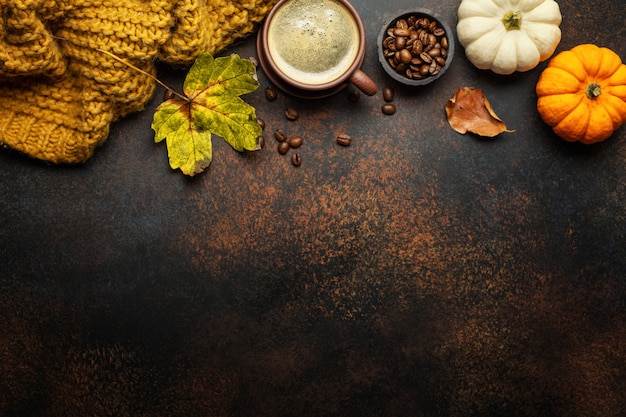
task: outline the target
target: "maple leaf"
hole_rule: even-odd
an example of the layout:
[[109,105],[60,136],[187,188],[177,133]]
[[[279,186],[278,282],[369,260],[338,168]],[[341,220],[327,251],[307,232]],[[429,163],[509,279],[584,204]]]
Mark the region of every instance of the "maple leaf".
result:
[[493,137],[498,135],[503,132],[513,132],[512,130],[508,130],[504,122],[496,114],[482,90],[469,87],[464,87],[457,90],[454,96],[447,101],[446,110],[450,126],[456,131],[462,134],[469,132],[482,136]]
[[155,112],[152,124],[156,143],[166,140],[169,162],[172,169],[179,169],[186,175],[193,176],[203,171],[212,162],[212,134],[220,136],[238,152],[259,150],[258,140],[262,132],[256,118],[255,109],[244,101],[240,96],[255,91],[259,85],[255,77],[256,68],[250,60],[240,58],[236,53],[228,57],[214,58],[210,53],[203,53],[196,58],[185,79],[183,86],[183,96],[175,93],[175,97],[161,103]]

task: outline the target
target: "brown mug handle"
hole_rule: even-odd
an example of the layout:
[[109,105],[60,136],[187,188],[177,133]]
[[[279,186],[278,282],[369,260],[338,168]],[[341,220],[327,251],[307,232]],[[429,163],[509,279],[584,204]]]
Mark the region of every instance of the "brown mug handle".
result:
[[377,87],[373,80],[366,75],[361,69],[357,69],[350,78],[350,82],[358,88],[364,93],[369,96],[374,96],[377,92]]

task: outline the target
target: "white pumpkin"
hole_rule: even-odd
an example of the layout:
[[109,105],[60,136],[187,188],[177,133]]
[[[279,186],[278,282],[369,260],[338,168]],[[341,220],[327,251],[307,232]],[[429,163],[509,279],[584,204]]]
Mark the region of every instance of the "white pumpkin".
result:
[[527,71],[534,68],[541,62],[552,56],[561,39],[560,25],[562,18],[558,4],[553,0],[462,0],[458,10],[457,36],[469,60],[479,69],[489,69],[498,74],[510,74],[516,71]]

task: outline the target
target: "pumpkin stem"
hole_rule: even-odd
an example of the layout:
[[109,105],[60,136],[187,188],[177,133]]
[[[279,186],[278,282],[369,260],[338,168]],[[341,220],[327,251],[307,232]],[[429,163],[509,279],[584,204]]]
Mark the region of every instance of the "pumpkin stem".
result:
[[601,86],[596,83],[590,83],[587,87],[586,92],[587,96],[591,99],[594,99],[601,95]]
[[522,14],[519,10],[515,11],[511,10],[511,11],[507,12],[502,19],[502,23],[507,31],[514,30],[520,30],[522,23]]

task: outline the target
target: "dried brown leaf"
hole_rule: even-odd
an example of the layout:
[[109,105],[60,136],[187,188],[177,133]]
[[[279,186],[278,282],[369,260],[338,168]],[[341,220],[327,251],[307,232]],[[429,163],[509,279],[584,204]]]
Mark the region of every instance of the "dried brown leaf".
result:
[[496,114],[482,90],[469,87],[464,87],[457,90],[454,96],[447,101],[446,110],[450,126],[456,131],[462,134],[471,132],[481,136],[494,137],[504,132],[513,132],[513,130],[508,130],[504,122]]

